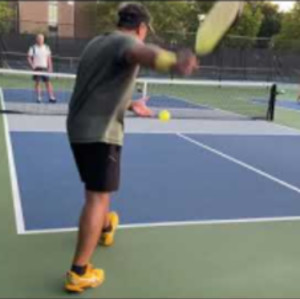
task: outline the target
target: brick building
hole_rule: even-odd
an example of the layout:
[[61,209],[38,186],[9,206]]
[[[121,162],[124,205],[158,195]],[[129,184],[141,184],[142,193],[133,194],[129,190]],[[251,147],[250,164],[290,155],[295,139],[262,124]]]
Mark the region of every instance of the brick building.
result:
[[39,31],[52,35],[61,37],[80,38],[86,38],[90,37],[94,34],[93,27],[90,21],[89,8],[96,2],[92,1],[19,1],[14,4],[17,28],[18,33],[36,33]]

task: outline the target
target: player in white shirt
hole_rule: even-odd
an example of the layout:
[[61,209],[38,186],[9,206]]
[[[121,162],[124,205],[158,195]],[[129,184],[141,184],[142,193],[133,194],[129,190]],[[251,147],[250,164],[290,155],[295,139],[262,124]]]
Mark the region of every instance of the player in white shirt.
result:
[[[33,70],[37,71],[46,72],[52,72],[53,68],[50,48],[46,45],[44,41],[45,39],[43,34],[38,34],[36,38],[36,44],[31,47],[28,52],[28,60],[29,64]],[[42,80],[45,84],[48,92],[50,102],[55,104],[56,100],[53,90],[53,87],[50,81],[48,76],[34,75],[33,79],[35,82],[35,89],[37,96],[37,101],[40,102],[42,101],[42,92],[40,83]]]

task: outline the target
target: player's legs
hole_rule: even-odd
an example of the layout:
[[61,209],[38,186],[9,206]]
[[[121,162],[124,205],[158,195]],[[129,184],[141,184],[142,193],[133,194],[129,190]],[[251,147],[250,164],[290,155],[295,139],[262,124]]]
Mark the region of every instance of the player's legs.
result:
[[78,239],[75,255],[73,261],[73,265],[82,266],[86,266],[90,261],[93,253],[97,245],[103,229],[106,215],[108,209],[110,197],[109,193],[103,193],[90,191],[86,191],[86,199],[85,204],[83,208],[80,220]]
[[41,86],[39,78],[36,78],[35,81],[35,88],[34,86],[35,90],[36,98],[37,102],[41,102],[42,100],[42,93]]
[[78,143],[71,145],[75,160],[82,180],[85,184],[86,194],[85,204],[82,211],[80,219],[77,245],[71,269],[67,274],[67,280],[64,288],[70,291],[80,292],[89,287],[94,287],[102,283],[104,279],[104,271],[100,269],[93,269],[89,263],[102,234],[106,243],[102,243],[108,246],[113,243],[114,235],[118,222],[118,218],[116,213],[109,213],[110,193],[117,190],[119,186],[120,163],[121,147],[113,145],[101,143]]
[[103,228],[104,230],[110,227],[109,215],[110,209],[110,201],[108,201],[108,204],[107,204],[104,216],[104,221]]
[[[41,83],[40,85],[42,78],[40,75],[33,75],[33,77],[32,78],[35,83],[34,84],[35,94],[36,96],[36,100],[39,104],[42,100],[42,94]],[[33,70],[35,71],[42,71],[42,69],[38,67]]]
[[105,275],[103,270],[94,268],[90,263],[90,261],[97,245],[102,232],[105,220],[105,215],[110,198],[110,194],[107,192],[100,192],[85,190],[85,203],[81,214],[76,248],[71,269],[67,274],[65,285],[65,289],[68,291],[77,292],[81,292],[87,288],[96,287],[103,283]]
[[49,79],[50,78],[46,78],[45,83],[49,98],[50,103],[51,102],[55,102],[56,100],[54,92],[53,86]]
[[96,287],[103,283],[105,275],[103,270],[94,268],[90,263],[90,261],[97,245],[103,229],[105,215],[110,196],[109,193],[103,192],[86,191],[85,196],[86,197],[84,207],[83,207],[80,219],[76,250],[74,256],[71,269],[67,274],[65,285],[65,289],[68,291],[77,292],[81,292],[87,288]]

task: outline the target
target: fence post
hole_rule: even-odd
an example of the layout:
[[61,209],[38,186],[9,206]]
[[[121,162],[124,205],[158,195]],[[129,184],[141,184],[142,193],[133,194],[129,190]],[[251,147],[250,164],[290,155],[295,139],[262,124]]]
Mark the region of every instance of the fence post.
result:
[[4,50],[2,44],[2,34],[0,34],[0,67],[3,68],[4,63],[3,59],[4,61],[3,56],[3,52]]

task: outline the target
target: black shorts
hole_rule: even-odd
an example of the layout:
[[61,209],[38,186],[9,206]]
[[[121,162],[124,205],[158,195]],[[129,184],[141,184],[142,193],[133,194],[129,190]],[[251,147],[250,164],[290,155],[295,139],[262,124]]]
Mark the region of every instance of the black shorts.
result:
[[100,192],[110,192],[117,191],[119,187],[120,179],[121,146],[97,142],[95,143],[71,143],[71,146],[77,167],[82,181],[84,182],[86,190]]
[[[45,76],[35,75],[34,74],[33,79],[36,83],[37,82],[43,81],[44,83],[49,82],[49,76]],[[38,67],[33,70],[35,71],[46,72],[48,71],[47,68],[42,68]]]

